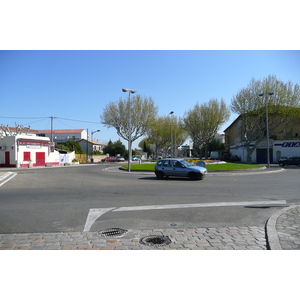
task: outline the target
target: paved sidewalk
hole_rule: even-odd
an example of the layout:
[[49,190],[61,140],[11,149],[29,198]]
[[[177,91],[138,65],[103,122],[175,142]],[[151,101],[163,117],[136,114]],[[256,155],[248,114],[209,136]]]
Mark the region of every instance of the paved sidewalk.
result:
[[269,246],[271,250],[300,250],[300,205],[294,205],[283,209],[274,214],[267,222],[266,230],[268,237]]
[[[43,233],[15,234],[0,234],[0,249],[3,250],[153,250],[157,249],[168,250],[260,250],[266,250],[267,246],[264,227],[228,227],[226,228],[199,228],[177,229],[132,230],[130,230],[122,237],[103,237],[97,232],[89,232]],[[139,241],[143,238],[153,236],[161,237],[162,236],[168,236],[171,241],[168,245],[160,246],[152,245],[154,246],[144,245]]]

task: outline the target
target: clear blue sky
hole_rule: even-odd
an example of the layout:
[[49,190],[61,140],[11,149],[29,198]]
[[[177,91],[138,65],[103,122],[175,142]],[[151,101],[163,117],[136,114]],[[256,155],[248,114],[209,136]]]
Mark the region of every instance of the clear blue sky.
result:
[[[211,98],[224,99],[229,107],[233,95],[250,82],[251,78],[262,79],[269,75],[275,75],[281,80],[300,84],[300,51],[253,51],[240,50],[235,51],[183,50],[179,51],[171,50],[124,50],[74,51],[0,51],[0,124],[14,126],[16,122],[25,126],[29,125],[34,129],[50,129],[50,116],[60,117],[54,120],[54,129],[89,129],[89,132],[100,129],[102,131],[93,136],[102,143],[106,143],[110,140],[115,141],[119,138],[114,128],[108,129],[100,123],[100,115],[107,104],[112,101],[118,101],[120,97],[127,97],[122,88],[135,89],[139,94],[152,97],[159,108],[159,116],[167,116],[171,110],[176,115],[182,117],[184,112],[194,107],[196,103],[208,102]],[[232,114],[229,121],[219,130],[220,134],[237,116]],[[63,120],[59,118],[96,122],[92,123]],[[22,119],[21,117],[34,117],[39,119]],[[123,143],[127,146],[127,142],[121,139]]]

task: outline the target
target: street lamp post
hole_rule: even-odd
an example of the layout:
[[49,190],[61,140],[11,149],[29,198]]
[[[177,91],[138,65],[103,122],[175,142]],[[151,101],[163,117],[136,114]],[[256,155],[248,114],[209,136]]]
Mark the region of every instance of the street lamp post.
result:
[[[97,132],[100,132],[102,130],[94,130],[96,131],[92,131],[91,134],[92,150],[93,153],[94,148],[93,150],[94,147],[93,146],[93,134]],[[92,154],[92,155],[93,155],[94,154]],[[93,162],[93,161],[92,160],[92,162]]]
[[267,95],[272,95],[275,93],[271,92],[265,92],[258,95],[261,96],[265,96],[266,113],[266,131],[267,147],[267,168],[270,168],[270,155],[269,148],[270,150],[269,143],[269,130],[268,113],[268,106]]
[[[170,144],[171,148],[170,146],[171,150],[171,154],[170,152],[171,157],[173,157],[173,144],[172,129],[172,117],[171,120],[171,146]],[[169,115],[173,115],[174,113],[172,110],[169,114]]]
[[129,96],[128,97],[128,116],[128,172],[132,171],[131,170],[131,159],[132,155],[131,142],[131,111],[130,98],[130,94],[132,94],[136,93],[136,91],[129,89],[122,89],[123,92],[128,92]]

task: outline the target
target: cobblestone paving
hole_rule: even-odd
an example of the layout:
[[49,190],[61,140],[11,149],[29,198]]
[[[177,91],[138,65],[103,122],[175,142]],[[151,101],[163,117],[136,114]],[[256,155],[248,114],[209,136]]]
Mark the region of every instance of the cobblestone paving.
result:
[[276,228],[280,243],[283,250],[299,250],[300,248],[300,206],[294,208],[289,210],[283,214],[280,215],[277,220],[276,224]]
[[[253,227],[247,227],[206,228],[170,229],[138,230],[130,230],[122,237],[103,238],[96,232],[43,233],[13,234],[0,234],[0,250],[153,250],[157,249],[164,250],[251,250],[267,250],[265,231],[263,227]],[[161,235],[168,236],[171,240],[171,244],[163,246],[150,246],[141,244],[139,239],[152,235]]]

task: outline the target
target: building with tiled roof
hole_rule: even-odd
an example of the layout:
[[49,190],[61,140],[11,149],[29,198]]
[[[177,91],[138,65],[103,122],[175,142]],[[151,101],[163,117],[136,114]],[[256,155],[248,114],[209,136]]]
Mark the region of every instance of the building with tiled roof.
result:
[[48,137],[51,139],[51,134],[53,134],[53,142],[55,142],[55,144],[63,144],[70,140],[71,141],[78,141],[82,139],[87,139],[87,131],[83,129],[54,129],[53,131],[49,130],[40,130],[39,136],[43,136]]

